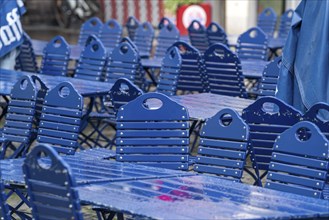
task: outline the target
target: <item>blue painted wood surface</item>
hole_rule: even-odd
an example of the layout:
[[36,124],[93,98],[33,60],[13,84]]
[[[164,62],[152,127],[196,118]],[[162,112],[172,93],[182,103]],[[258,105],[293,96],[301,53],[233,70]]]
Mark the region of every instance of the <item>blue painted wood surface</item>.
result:
[[97,17],[92,17],[86,21],[81,25],[79,37],[78,42],[79,45],[84,46],[85,46],[86,41],[89,36],[92,35],[98,36],[103,25],[102,21]]

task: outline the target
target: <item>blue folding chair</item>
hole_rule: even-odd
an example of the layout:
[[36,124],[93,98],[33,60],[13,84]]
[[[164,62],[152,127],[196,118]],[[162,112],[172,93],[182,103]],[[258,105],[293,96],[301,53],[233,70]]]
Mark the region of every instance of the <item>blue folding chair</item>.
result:
[[[201,137],[200,144],[194,166],[194,171],[198,172],[218,175],[219,177],[237,182],[241,182],[241,180],[246,162],[248,152],[252,152],[249,140],[249,128],[236,111],[229,109],[223,109],[214,116],[206,120],[200,134]],[[258,177],[258,172],[256,169],[256,174]],[[254,168],[256,165],[254,161]]]
[[68,66],[70,58],[70,46],[62,36],[56,36],[51,40],[50,40],[46,47],[44,49],[44,53],[40,70],[40,74],[52,75],[63,76],[67,75]]
[[106,64],[107,58],[107,51],[104,46],[102,42],[95,36],[91,35],[86,41],[86,45],[83,50],[78,61],[74,77],[77,78],[88,80],[96,81],[100,81],[104,80],[104,69]]
[[[0,155],[0,159],[7,158],[16,158],[25,155],[30,145],[36,137],[36,128],[38,127],[40,116],[40,112],[41,108],[47,88],[36,76],[31,77],[29,76],[22,76],[13,87],[11,94],[11,99],[8,105],[8,109],[2,133],[2,137],[0,139],[1,148]],[[39,83],[40,87],[36,87],[36,83]]]
[[276,28],[277,16],[273,8],[265,8],[258,17],[257,22],[257,26],[259,27],[267,34],[268,38],[272,38],[274,34],[275,28]]
[[162,93],[168,96],[171,96],[176,94],[177,90],[177,86],[181,68],[182,62],[182,58],[177,47],[171,47],[167,52],[162,62],[157,88],[157,92]]
[[31,38],[25,33],[23,35],[23,43],[19,46],[20,52],[18,56],[17,55],[15,69],[18,70],[36,73],[38,72],[38,68],[36,60],[36,58],[32,44]]
[[208,47],[209,46],[207,34],[207,31],[204,25],[202,25],[199,21],[195,20],[193,20],[189,26],[188,29],[189,38],[192,45],[196,48],[202,53],[204,53]]
[[110,19],[105,23],[104,24],[100,31],[100,33],[99,38],[106,48],[111,49],[112,49],[118,45],[120,41],[122,33],[122,28],[120,24],[114,19]]
[[195,48],[187,43],[182,41],[177,41],[173,46],[178,48],[181,56],[182,60],[181,68],[178,80],[177,89],[182,91],[183,93],[202,92],[208,92],[208,86],[207,77],[205,73],[203,60],[201,55],[199,51]]
[[[317,125],[321,131],[327,138],[329,141],[329,123],[328,118],[324,117],[327,115],[328,117],[329,108],[329,104],[324,102],[320,102],[315,104],[304,114],[303,119],[304,120],[309,121]],[[324,113],[326,112],[327,114]]]
[[99,35],[99,34],[103,25],[102,21],[97,17],[92,17],[83,23],[81,27],[78,42],[78,44],[82,46],[85,46],[86,41],[90,35],[100,36]]
[[155,53],[154,57],[155,59],[159,58],[162,59],[165,55],[169,47],[171,47],[175,42],[179,40],[180,36],[180,33],[175,24],[174,25],[169,18],[163,17],[158,25],[159,33],[157,37],[157,45],[155,49]]
[[282,57],[280,56],[281,57],[277,57],[268,64],[266,66],[264,69],[261,80],[258,87],[258,92],[257,92],[259,96],[275,96],[275,95],[277,88],[279,77],[279,72],[281,67]]
[[137,47],[139,52],[140,57],[145,58],[147,58],[151,56],[152,47],[154,36],[154,30],[150,22],[145,22],[141,24],[140,24],[136,31],[134,38],[134,40],[133,40]]
[[239,36],[237,43],[236,51],[238,55],[241,60],[253,59],[260,60],[267,60],[268,58],[268,38],[266,34],[258,27],[253,27],[248,30]]
[[209,46],[213,45],[211,44],[220,43],[226,45],[228,44],[227,37],[227,35],[223,28],[217,23],[215,22],[211,22],[207,28],[207,30],[206,28],[207,34]]
[[244,77],[242,73],[240,61],[236,54],[231,51],[228,47],[223,44],[218,43],[214,44],[207,49],[204,54],[204,61],[207,77],[209,84],[209,91],[212,93],[231,96],[236,96],[244,98],[247,98],[247,94],[246,89],[244,83]]
[[278,33],[278,38],[283,40],[287,39],[288,35],[289,32],[291,28],[291,24],[294,11],[292,9],[288,9],[281,15],[280,20],[279,28]]
[[329,163],[329,142],[319,129],[313,123],[305,121],[296,124],[281,134],[274,144],[272,156],[266,183],[265,187],[272,189],[299,194],[316,198],[324,198],[323,192],[328,177]]
[[[29,196],[32,206],[32,211],[33,219],[39,220],[44,219],[71,219],[82,220],[83,216],[81,210],[79,196],[76,187],[76,181],[69,166],[57,153],[52,147],[45,145],[37,145],[24,161],[23,170],[25,176],[25,180]],[[45,158],[40,157],[45,154]]]
[[126,30],[127,28],[128,36],[132,41],[134,41],[135,33],[136,33],[136,29],[139,27],[140,23],[137,19],[137,18],[133,16],[129,16],[125,24]]
[[242,117],[249,126],[250,130],[250,134],[251,144],[253,148],[255,155],[255,159],[257,163],[258,168],[265,171],[261,178],[263,178],[267,173],[268,168],[273,150],[272,150],[275,139],[283,132],[287,129],[301,120],[302,114],[297,110],[278,99],[277,98],[268,96],[269,97],[262,97],[257,100],[252,104],[243,110]]
[[186,108],[178,104],[163,94],[157,93],[147,93],[139,97],[120,108],[117,115],[116,151],[117,153],[116,160],[123,162],[134,162],[145,165],[161,167],[171,169],[188,170],[189,138],[189,116]]
[[[10,213],[9,208],[6,201],[7,199],[4,190],[5,189],[4,184],[1,177],[1,169],[0,170],[0,219],[3,220],[10,220]],[[1,165],[0,167],[1,168]]]

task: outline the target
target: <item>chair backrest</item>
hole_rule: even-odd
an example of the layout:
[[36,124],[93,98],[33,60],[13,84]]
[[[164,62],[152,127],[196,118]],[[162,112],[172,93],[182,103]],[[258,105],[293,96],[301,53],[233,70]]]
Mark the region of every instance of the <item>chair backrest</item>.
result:
[[101,29],[99,38],[106,48],[112,49],[116,46],[117,46],[120,41],[122,33],[122,28],[120,24],[114,19],[110,19],[105,23]]
[[196,162],[193,169],[198,172],[214,174],[218,175],[223,178],[240,182],[247,156],[247,151],[249,147],[249,128],[236,111],[229,109],[223,109],[214,116],[206,120],[206,121],[200,133],[200,145],[198,151],[198,155],[196,158]]
[[157,88],[157,92],[159,92],[168,96],[171,96],[176,94],[177,90],[177,86],[180,74],[181,67],[182,63],[182,58],[177,47],[173,46],[167,52],[165,56],[162,61],[158,83]]
[[3,220],[10,220],[10,215],[9,208],[6,201],[8,199],[6,199],[4,183],[3,183],[1,171],[1,163],[0,166],[0,219]]
[[207,28],[207,33],[209,46],[216,43],[223,43],[221,44],[227,45],[227,35],[224,30],[219,24],[215,22],[211,22]]
[[106,64],[107,58],[107,52],[102,42],[95,36],[90,36],[86,41],[87,43],[82,52],[78,61],[74,77],[88,80],[97,81],[102,81],[104,78],[104,69]]
[[157,44],[154,57],[159,58],[163,58],[165,55],[169,47],[171,47],[175,42],[179,40],[180,36],[180,33],[175,24],[172,23],[170,19],[169,19],[165,17],[163,18],[162,18],[158,26],[159,32],[157,38]]
[[83,23],[81,27],[78,42],[78,44],[82,46],[85,46],[86,41],[90,35],[100,36],[99,35],[99,34],[103,25],[102,21],[97,17],[92,17]]
[[182,58],[182,63],[177,86],[177,90],[181,90],[184,92],[203,92],[207,91],[208,84],[204,68],[203,60],[201,55],[199,51],[195,48],[187,43],[182,41],[179,41],[172,45],[178,49]]
[[16,59],[16,62],[15,69],[18,70],[36,73],[37,71],[38,73],[38,68],[36,60],[36,58],[32,44],[31,38],[25,33],[23,35],[23,42],[20,46],[20,52]]
[[257,22],[257,26],[261,28],[267,35],[269,38],[273,37],[276,26],[277,18],[277,16],[273,8],[265,8],[258,17]]
[[290,32],[291,25],[293,14],[294,13],[293,9],[288,9],[281,15],[280,20],[279,28],[278,33],[278,37],[282,39],[286,39],[288,36],[289,30]]
[[46,47],[45,46],[43,54],[44,53],[42,62],[40,70],[40,74],[53,75],[65,76],[67,73],[70,55],[70,46],[62,36],[56,36],[51,40],[50,40]]
[[128,17],[127,21],[125,25],[125,26],[127,29],[129,38],[133,41],[134,41],[136,30],[139,27],[140,23],[134,16],[129,16],[131,17]]
[[136,31],[134,39],[134,42],[139,50],[140,56],[145,56],[149,57],[151,54],[152,47],[154,35],[154,30],[150,22],[145,22],[141,24],[140,24]]
[[79,147],[78,141],[78,137],[80,129],[81,119],[83,112],[83,97],[74,89],[73,85],[69,82],[62,82],[55,87],[46,94],[44,106],[42,110],[42,114],[38,131],[37,141],[40,143],[51,144],[58,152],[66,154],[74,154],[77,147]]
[[[29,201],[31,202],[33,219],[39,220],[46,219],[71,219],[82,220],[83,218],[81,210],[79,196],[76,188],[76,182],[72,174],[72,172],[69,166],[57,153],[52,147],[45,145],[37,145],[24,161],[23,170],[25,176],[25,180],[29,197]],[[45,155],[46,157],[42,159],[41,155]]]
[[205,68],[209,85],[209,91],[212,93],[231,96],[236,96],[246,98],[247,94],[246,89],[244,83],[244,77],[242,73],[240,60],[235,53],[234,53],[226,46],[224,44],[216,43],[209,47],[204,54],[204,60]]
[[328,119],[329,115],[329,104],[324,102],[320,102],[315,104],[304,114],[303,119],[304,120],[309,121],[317,125],[318,127],[321,131],[327,138],[329,141],[329,123]]
[[115,82],[110,90],[107,99],[108,97],[109,103],[108,108],[107,108],[110,115],[113,119],[117,119],[116,118],[117,113],[121,106],[122,106],[137,98],[139,96],[143,94],[143,91],[136,86],[129,80],[125,78],[120,78],[115,81]]
[[258,27],[253,27],[248,30],[239,36],[237,43],[237,47],[236,50],[238,55],[241,60],[246,59],[252,59],[267,60],[268,38],[264,32]]
[[126,42],[121,42],[111,51],[106,69],[105,81],[113,83],[120,78],[126,78],[137,84],[137,80],[141,78],[139,76],[141,68],[140,67],[140,58],[138,53],[130,43]]
[[250,130],[250,136],[251,144],[253,148],[255,155],[256,161],[258,165],[259,169],[268,170],[268,166],[271,158],[273,145],[276,138],[284,131],[301,120],[301,113],[297,110],[280,100],[274,97],[261,97],[252,104],[243,110],[242,117],[249,126]]
[[275,95],[277,88],[279,77],[279,72],[281,67],[282,57],[280,56],[278,57],[277,57],[268,64],[266,66],[264,69],[261,80],[259,84],[258,91],[259,89],[259,96],[275,96]]
[[188,166],[189,138],[189,116],[186,108],[178,104],[163,94],[157,93],[147,93],[135,99],[124,106],[118,111],[117,122],[116,145],[117,161],[128,162],[136,162],[145,165],[154,166],[172,169],[187,170]]
[[207,49],[209,45],[208,42],[207,31],[204,25],[202,25],[199,21],[195,20],[193,20],[189,26],[188,29],[189,38],[192,45],[196,48],[202,53]]
[[281,134],[279,138],[275,141],[266,184],[264,185],[268,188],[299,194],[316,198],[323,198],[323,191],[327,178],[329,167],[329,142],[317,127],[311,122],[304,121],[296,124]]

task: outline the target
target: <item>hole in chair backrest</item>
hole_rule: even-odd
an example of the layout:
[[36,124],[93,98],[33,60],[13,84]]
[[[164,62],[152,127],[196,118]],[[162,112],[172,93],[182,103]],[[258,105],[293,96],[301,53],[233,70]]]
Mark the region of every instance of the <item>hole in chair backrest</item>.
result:
[[306,128],[307,127],[301,127],[303,128],[299,128],[296,133],[296,136],[299,141],[306,141],[310,139],[311,137],[311,133],[310,129]]
[[97,24],[96,20],[92,20],[91,23],[92,26],[96,26]]
[[163,106],[163,102],[160,100],[156,98],[150,98],[143,101],[143,107],[149,110],[156,110],[162,107]]
[[39,79],[37,79],[33,80],[33,81],[38,91],[42,89],[41,83]]
[[25,90],[27,88],[28,84],[28,80],[27,79],[23,79],[20,84],[20,86],[21,90]]
[[60,88],[59,91],[59,96],[63,98],[67,98],[65,97],[69,96],[70,92],[70,89],[68,87],[64,86]]
[[93,53],[94,52],[98,51],[99,47],[99,45],[95,43],[94,43],[91,48],[92,48]]
[[143,28],[144,32],[146,30],[148,30],[148,25],[147,24],[143,24]]
[[216,25],[212,25],[211,28],[212,33],[213,32],[217,32],[218,31],[218,27]]
[[225,51],[222,49],[216,48],[218,49],[215,49],[213,53],[214,55],[215,56],[216,56],[220,58],[224,58],[225,56]]
[[109,22],[108,26],[111,28],[114,28],[115,27],[114,22]]
[[56,39],[54,42],[54,46],[55,48],[59,48],[61,46],[62,42],[60,39]]
[[251,38],[256,38],[257,36],[257,32],[258,31],[254,30],[250,32],[249,35]]
[[323,109],[319,109],[316,114],[316,117],[322,121],[326,123],[329,122],[329,110]]
[[185,54],[187,52],[187,48],[183,45],[179,45],[178,47],[180,54]]
[[127,53],[129,48],[128,47],[127,45],[124,45],[120,47],[120,49],[121,53],[126,54]]
[[289,11],[287,15],[288,18],[291,18],[293,15],[293,11]]
[[193,28],[196,30],[199,30],[200,28],[200,26],[198,22],[194,22],[193,24]]
[[174,50],[171,50],[170,53],[170,58],[173,59],[175,58],[176,54]]
[[266,102],[264,104],[263,102],[262,109],[263,111],[270,114],[275,114],[279,113],[280,109],[278,105],[274,103]]
[[122,93],[128,93],[129,89],[129,86],[125,83],[121,83],[119,89]]
[[280,59],[277,64],[278,67],[281,68],[282,60],[283,59]]
[[37,162],[39,166],[43,169],[50,169],[50,168],[52,165],[52,161],[50,157],[44,152],[39,152],[37,156]]
[[224,126],[229,126],[232,122],[233,120],[232,115],[226,113],[222,115],[221,116],[219,120],[219,123]]
[[266,10],[265,13],[266,16],[270,16],[271,15],[271,11],[270,10]]

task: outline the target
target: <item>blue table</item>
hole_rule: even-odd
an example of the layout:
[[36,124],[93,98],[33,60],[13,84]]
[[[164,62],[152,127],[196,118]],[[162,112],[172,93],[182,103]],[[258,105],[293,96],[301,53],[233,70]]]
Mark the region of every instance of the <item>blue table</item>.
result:
[[[268,47],[270,50],[274,50],[281,49],[284,47],[285,41],[284,39],[278,38],[270,38],[268,41]],[[228,45],[231,47],[236,47],[237,43],[237,42],[239,35],[228,35],[227,41],[228,39]]]
[[129,181],[101,184],[85,185],[77,188],[81,200],[86,203],[109,208],[114,211],[137,215],[143,218],[164,219],[245,219],[304,218],[329,217],[329,201],[311,198],[267,189],[229,181],[214,177],[203,175],[192,176]]

